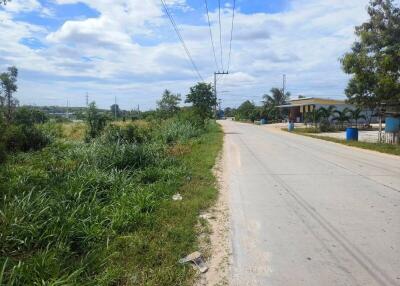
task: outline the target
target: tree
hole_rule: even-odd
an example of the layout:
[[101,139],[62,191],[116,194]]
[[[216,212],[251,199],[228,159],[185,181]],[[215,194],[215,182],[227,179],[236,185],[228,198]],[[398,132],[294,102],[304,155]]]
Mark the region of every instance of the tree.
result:
[[336,115],[333,118],[334,121],[339,122],[341,128],[345,127],[344,126],[344,123],[349,122],[350,118],[348,114],[349,113],[349,109],[348,108],[344,108],[342,111],[338,110],[335,110],[333,113]]
[[393,4],[394,0],[371,0],[370,4],[368,8],[369,20],[356,28],[355,32],[359,39],[353,44],[352,51],[345,54],[341,61],[343,69],[346,73],[352,75],[345,92],[348,98],[349,102],[361,107],[373,110],[382,102],[395,102],[400,100],[400,9]]
[[21,125],[32,126],[35,124],[46,123],[44,122],[48,121],[48,116],[43,112],[42,111],[26,107],[21,107],[16,110],[14,117],[14,123],[18,125]]
[[233,109],[229,107],[226,107],[224,110],[224,116],[227,117],[233,117],[236,111],[236,109]]
[[197,114],[204,120],[213,116],[213,108],[217,105],[217,101],[211,85],[206,83],[198,83],[198,84],[190,88],[190,93],[186,97],[185,103],[192,103],[194,109]]
[[0,4],[6,5],[8,2],[11,2],[11,0],[0,0]]
[[335,110],[335,106],[332,105],[326,108],[324,107],[320,107],[318,110],[321,119],[326,121],[330,121],[330,119],[334,114]]
[[111,104],[110,110],[112,114],[112,117],[119,118],[121,113],[121,111],[118,104],[113,104],[112,106]]
[[331,127],[331,119],[334,114],[335,106],[331,106],[333,105],[330,106],[326,108],[324,107],[320,107],[317,112],[319,113],[319,121],[320,125],[319,126],[320,130],[324,132],[326,131],[330,131]]
[[235,116],[236,114],[237,119],[241,119],[250,120],[252,121],[256,120],[259,115],[258,112],[257,108],[254,103],[248,100],[244,102],[237,108],[236,112]]
[[362,109],[360,108],[356,108],[358,109],[350,110],[349,109],[350,118],[355,121],[355,125],[357,129],[358,122],[361,118],[362,119],[366,120],[366,116],[362,114]]
[[158,110],[162,113],[163,116],[168,117],[172,116],[173,115],[178,111],[179,111],[179,104],[181,101],[181,95],[179,94],[175,94],[171,93],[168,89],[166,89],[163,94],[161,100],[157,101]]
[[305,122],[312,122],[316,128],[320,120],[321,116],[321,114],[318,110],[314,108],[313,110],[306,113],[305,114],[304,118]]
[[5,110],[6,108],[5,114],[7,122],[8,123],[12,122],[12,117],[13,111],[18,103],[18,101],[17,100],[13,98],[13,93],[17,91],[18,86],[17,88],[16,81],[17,83],[18,70],[17,68],[13,66],[14,67],[9,67],[7,72],[4,72],[0,74],[1,94],[3,94],[2,106],[3,105],[5,105]]
[[263,100],[265,111],[268,115],[268,116],[273,118],[276,119],[282,119],[283,115],[281,111],[277,106],[286,104],[290,98],[290,92],[288,92],[284,93],[282,89],[277,88],[273,88],[270,90],[271,94],[272,95],[266,94],[263,96]]

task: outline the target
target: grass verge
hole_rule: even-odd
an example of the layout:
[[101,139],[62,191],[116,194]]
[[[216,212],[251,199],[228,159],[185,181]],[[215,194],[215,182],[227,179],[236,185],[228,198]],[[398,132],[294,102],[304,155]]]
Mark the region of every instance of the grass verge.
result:
[[375,143],[356,141],[349,141],[345,140],[326,136],[314,135],[310,133],[304,133],[300,131],[295,131],[297,132],[293,132],[293,133],[317,139],[323,140],[340,144],[348,146],[360,148],[388,154],[400,156],[400,145],[387,144],[383,143]]
[[[165,200],[155,213],[151,228],[120,239],[117,248],[124,249],[121,256],[115,258],[115,263],[124,268],[126,273],[135,273],[131,285],[193,285],[195,274],[191,266],[184,266],[178,265],[178,260],[190,253],[198,250],[198,244],[196,227],[200,212],[209,207],[215,202],[218,192],[215,178],[212,171],[216,158],[222,147],[223,135],[218,125],[213,124],[205,134],[185,147],[175,146],[173,153],[178,153],[181,161],[188,169],[189,173],[179,191],[183,197],[182,201]],[[126,259],[126,253],[130,254],[131,258]]]

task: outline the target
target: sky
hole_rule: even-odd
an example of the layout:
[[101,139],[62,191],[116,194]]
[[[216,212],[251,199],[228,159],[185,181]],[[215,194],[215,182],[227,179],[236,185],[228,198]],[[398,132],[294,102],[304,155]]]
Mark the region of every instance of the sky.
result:
[[[185,97],[190,87],[199,81],[174,30],[159,0],[14,0],[0,9],[0,71],[5,71],[8,66],[15,65],[19,70],[17,97],[21,104],[38,105],[59,105],[84,106],[86,102],[85,95],[89,93],[89,100],[96,102],[99,107],[108,108],[116,99],[121,108],[129,110],[138,106],[143,110],[155,108],[156,102],[166,88]],[[329,98],[344,98],[344,90],[349,78],[341,69],[339,58],[350,49],[355,39],[354,27],[367,20],[367,0],[236,0],[236,7],[229,75],[221,77],[218,82],[218,93],[224,107],[236,107],[247,99],[259,104],[266,93],[273,87],[282,87],[282,74],[286,74],[286,87],[294,99],[299,95]],[[221,43],[218,16],[218,0],[208,0],[212,32],[217,60],[215,64],[204,0],[165,0],[199,72],[206,82],[213,82],[213,72],[228,69],[233,0],[221,0]]]

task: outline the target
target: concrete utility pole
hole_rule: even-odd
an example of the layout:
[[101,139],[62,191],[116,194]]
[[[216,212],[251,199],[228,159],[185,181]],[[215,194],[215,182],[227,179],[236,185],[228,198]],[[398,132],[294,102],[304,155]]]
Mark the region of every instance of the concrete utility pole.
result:
[[117,120],[117,98],[115,95],[115,99],[114,112],[115,120]]
[[283,95],[285,95],[286,85],[286,74],[283,74],[283,86],[282,91],[283,89]]
[[69,119],[69,101],[67,98],[67,107],[66,118]]
[[[228,72],[214,72],[214,93],[216,100],[218,100],[217,93],[217,75],[227,75],[230,73]],[[215,117],[217,114],[217,106],[215,106]]]
[[87,91],[86,93],[86,105],[88,108],[89,104],[89,95]]

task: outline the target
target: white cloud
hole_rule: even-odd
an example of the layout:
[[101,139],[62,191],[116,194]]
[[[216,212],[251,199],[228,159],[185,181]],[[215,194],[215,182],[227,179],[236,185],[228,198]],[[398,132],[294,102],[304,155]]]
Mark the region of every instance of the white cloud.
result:
[[[44,28],[13,20],[12,15],[25,9],[44,10],[36,0],[14,0],[5,11],[0,11],[0,34],[5,35],[0,51],[0,66],[14,64],[28,71],[69,77],[76,76],[94,79],[90,82],[75,80],[74,85],[84,90],[92,88],[99,94],[105,94],[109,91],[117,89],[133,102],[147,100],[150,107],[155,103],[153,99],[160,90],[167,87],[184,94],[188,87],[196,81],[185,54],[168,21],[158,0],[54,0],[60,5],[82,2],[99,12],[99,17],[67,21],[56,31],[49,32]],[[288,87],[296,94],[328,95],[341,93],[347,78],[341,71],[338,59],[349,48],[354,39],[354,26],[363,22],[367,15],[365,10],[368,0],[293,0],[286,11],[272,14],[264,13],[244,14],[238,9],[236,16],[231,67],[232,74],[221,81],[220,89],[229,89],[231,93],[222,95],[227,104],[238,104],[246,98],[261,99],[261,95],[272,87],[281,85],[281,74],[286,73],[288,77]],[[194,59],[204,77],[211,82],[215,68],[206,21],[203,25],[180,25],[181,32]],[[224,64],[227,65],[231,19],[231,9],[226,5],[222,17]],[[20,43],[25,37],[36,37],[48,47],[34,51]],[[211,15],[215,45],[219,57],[218,16],[216,10]],[[185,0],[167,0],[169,7],[183,11],[190,9]],[[61,97],[71,91],[74,84],[66,84],[67,88],[58,90]],[[32,97],[26,93],[33,89],[21,88],[20,96],[22,100]],[[153,44],[145,45],[137,38],[156,39]],[[47,82],[48,90],[56,90],[49,87],[60,82]],[[100,105],[110,103],[104,98]],[[21,2],[30,3],[22,7]]]
[[41,7],[40,3],[36,0],[14,0],[12,1],[7,3],[4,7],[5,10],[11,12],[15,13],[22,12],[26,12],[35,10],[39,10]]

